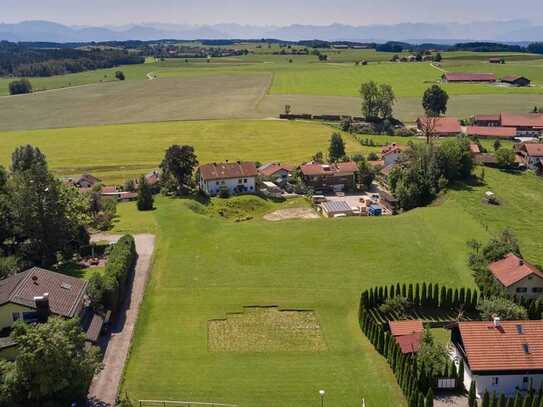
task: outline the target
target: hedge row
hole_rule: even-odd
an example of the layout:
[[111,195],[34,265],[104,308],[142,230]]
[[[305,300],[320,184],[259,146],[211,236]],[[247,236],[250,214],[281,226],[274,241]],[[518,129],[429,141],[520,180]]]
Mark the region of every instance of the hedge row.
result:
[[132,273],[137,259],[137,255],[134,238],[130,235],[125,235],[114,245],[107,260],[105,272],[103,276],[104,296],[104,306],[114,311],[120,306],[125,296],[127,288],[127,284]]
[[479,298],[478,292],[469,288],[454,289],[430,283],[402,284],[395,285],[376,287],[363,292],[361,296],[361,306],[368,308],[375,308],[382,304],[389,299],[400,296],[405,298],[415,306],[426,307],[455,308],[461,306],[467,311],[474,311],[477,306]]

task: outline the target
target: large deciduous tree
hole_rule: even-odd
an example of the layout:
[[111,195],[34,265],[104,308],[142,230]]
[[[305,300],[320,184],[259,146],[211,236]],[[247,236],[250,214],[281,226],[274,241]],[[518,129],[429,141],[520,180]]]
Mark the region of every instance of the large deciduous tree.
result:
[[65,406],[74,401],[82,400],[85,396],[92,377],[101,368],[98,349],[94,347],[87,349],[85,345],[85,337],[76,319],[70,320],[65,320],[58,318],[52,318],[45,324],[28,325],[22,322],[16,323],[11,337],[17,342],[17,356],[15,362],[0,362],[0,405],[20,407]]
[[171,145],[166,151],[165,156],[160,166],[163,172],[163,186],[168,192],[180,194],[188,193],[192,186],[192,178],[195,167],[199,164],[193,147],[186,145],[181,146],[177,145]]
[[422,105],[426,115],[432,117],[437,117],[441,115],[446,113],[447,109],[447,105],[449,97],[446,91],[437,85],[433,85],[425,91],[422,101]]
[[362,114],[366,119],[371,121],[388,119],[392,117],[393,113],[393,107],[395,100],[395,96],[392,87],[387,84],[382,84],[378,85],[374,80],[361,84],[360,92],[362,99]]

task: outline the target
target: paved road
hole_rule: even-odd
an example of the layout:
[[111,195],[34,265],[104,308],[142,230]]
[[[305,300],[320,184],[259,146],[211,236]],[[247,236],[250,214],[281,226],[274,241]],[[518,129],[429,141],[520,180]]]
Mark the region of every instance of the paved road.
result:
[[[111,335],[107,343],[103,362],[104,368],[92,381],[88,397],[88,405],[96,407],[107,407],[115,405],[123,372],[124,367],[128,354],[145,288],[150,273],[152,256],[154,249],[155,239],[154,235],[146,234],[134,235],[138,257],[134,275],[131,283],[129,293],[123,305],[112,326]],[[122,235],[112,235],[100,234],[92,236],[92,241],[105,241],[116,242]]]

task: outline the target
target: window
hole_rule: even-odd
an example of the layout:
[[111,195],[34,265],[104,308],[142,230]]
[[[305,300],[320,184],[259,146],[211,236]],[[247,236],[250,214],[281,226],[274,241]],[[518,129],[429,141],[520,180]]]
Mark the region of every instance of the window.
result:
[[529,354],[530,352],[529,345],[527,344],[523,344],[522,346],[524,353]]
[[243,180],[241,179],[239,179],[238,182],[240,184],[242,184]]
[[543,291],[543,287],[534,287],[533,289],[532,287],[532,292],[535,293],[542,293]]
[[13,311],[12,316],[13,321],[16,321],[20,319],[21,317],[20,312],[14,312]]
[[516,328],[518,334],[522,334],[524,333],[523,326],[524,325],[518,324],[517,323]]
[[499,378],[497,377],[492,377],[492,384],[493,386],[497,386],[499,382]]
[[243,182],[246,183],[249,181],[246,179],[244,179]]
[[529,377],[523,377],[523,384],[528,384],[529,382]]
[[216,185],[219,185],[219,181],[216,181]]
[[525,287],[518,287],[517,289],[516,287],[516,292],[519,293],[525,293],[529,290]]

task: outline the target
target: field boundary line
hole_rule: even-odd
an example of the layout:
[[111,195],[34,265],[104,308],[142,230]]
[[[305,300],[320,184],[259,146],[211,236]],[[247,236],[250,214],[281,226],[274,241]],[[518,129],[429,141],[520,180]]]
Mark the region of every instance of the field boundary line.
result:
[[207,402],[182,401],[165,400],[139,400],[139,407],[145,407],[145,403],[161,404],[164,406],[172,405],[183,406],[201,406],[222,407],[239,407],[238,405],[230,404],[219,403]]
[[432,63],[430,63],[430,66],[435,69],[443,73],[447,73],[447,71],[437,66]]

